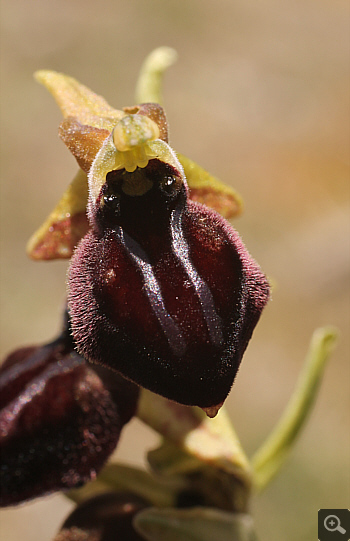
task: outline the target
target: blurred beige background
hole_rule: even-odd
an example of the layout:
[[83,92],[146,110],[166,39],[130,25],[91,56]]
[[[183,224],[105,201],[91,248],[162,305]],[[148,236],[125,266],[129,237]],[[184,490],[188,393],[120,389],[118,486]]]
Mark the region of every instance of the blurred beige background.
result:
[[[180,61],[166,73],[164,93],[173,146],[240,191],[245,200],[245,214],[234,222],[253,255],[277,286],[249,347],[227,405],[247,453],[252,454],[276,422],[294,386],[313,329],[328,323],[340,327],[341,337],[325,375],[317,405],[286,467],[268,489],[252,503],[260,540],[265,541],[315,540],[318,508],[341,508],[349,505],[349,231],[349,6],[344,0],[264,1],[240,0],[100,0],[96,2],[85,0],[2,0],[1,42],[1,134],[2,138],[1,207],[2,225],[1,248],[1,357],[18,346],[50,340],[57,331],[65,293],[66,262],[34,263],[25,258],[25,243],[32,232],[39,226],[77,170],[75,161],[56,136],[61,116],[51,96],[31,79],[33,71],[43,68],[58,70],[74,76],[117,107],[134,104],[133,92],[137,74],[145,55],[155,47],[166,44],[177,49]],[[46,541],[52,537],[71,505],[59,495],[0,513],[0,538],[4,541]],[[138,464],[143,463],[144,449],[156,445],[157,437],[135,420],[124,432],[116,459]]]

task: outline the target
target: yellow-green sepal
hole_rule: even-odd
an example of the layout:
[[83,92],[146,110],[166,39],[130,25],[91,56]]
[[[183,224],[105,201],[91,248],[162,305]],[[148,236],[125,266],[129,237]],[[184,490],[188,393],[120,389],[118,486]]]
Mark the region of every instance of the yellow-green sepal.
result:
[[189,195],[190,199],[197,201],[215,210],[225,218],[230,219],[240,215],[243,209],[243,201],[240,195],[232,188],[213,176],[193,161],[181,154],[177,153],[179,161],[183,166],[189,189]]

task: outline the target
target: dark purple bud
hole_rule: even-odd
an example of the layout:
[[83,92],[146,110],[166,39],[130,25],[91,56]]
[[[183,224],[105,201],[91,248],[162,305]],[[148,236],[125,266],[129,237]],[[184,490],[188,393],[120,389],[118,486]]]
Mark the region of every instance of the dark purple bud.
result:
[[147,501],[135,495],[126,493],[108,493],[96,496],[80,504],[65,521],[59,534],[55,537],[55,541],[144,541],[144,538],[139,535],[134,529],[132,525],[133,517],[140,511],[150,505]]
[[[136,405],[136,393],[132,397],[133,407],[122,405],[122,421],[119,413],[117,393],[112,396],[96,373],[86,363],[84,359],[72,351],[72,344],[66,331],[58,340],[42,347],[23,348],[10,355],[0,369],[0,394],[1,398],[0,421],[1,468],[0,485],[1,492],[0,505],[10,505],[54,491],[77,487],[94,478],[116,446],[123,422],[130,416]],[[123,391],[121,395],[124,401],[127,394]],[[111,382],[116,377],[112,374]]]
[[248,253],[238,235],[222,217],[202,205],[187,200],[187,191],[182,169],[153,158],[145,168],[130,172],[120,169],[109,173],[96,201],[90,200],[90,218],[93,228],[82,240],[72,259],[69,274],[69,306],[73,333],[79,351],[89,360],[112,368],[143,387],[183,404],[200,406],[213,415],[230,390],[246,347],[269,295],[268,282],[258,266]]

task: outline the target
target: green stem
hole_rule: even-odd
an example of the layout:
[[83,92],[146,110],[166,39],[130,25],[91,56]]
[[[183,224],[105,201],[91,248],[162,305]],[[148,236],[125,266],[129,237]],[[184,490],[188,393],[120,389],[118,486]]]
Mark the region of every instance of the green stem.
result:
[[317,394],[326,363],[334,347],[337,336],[337,330],[331,327],[323,327],[315,330],[311,340],[305,363],[295,390],[279,422],[268,438],[253,456],[252,463],[254,474],[255,487],[259,491],[263,490],[282,466],[306,419],[311,409]]
[[162,93],[161,89],[163,76],[166,69],[172,65],[177,60],[177,54],[174,49],[167,47],[159,47],[151,52],[147,57],[144,62],[141,69],[136,87],[135,97],[137,103],[143,103],[150,102],[162,104]]

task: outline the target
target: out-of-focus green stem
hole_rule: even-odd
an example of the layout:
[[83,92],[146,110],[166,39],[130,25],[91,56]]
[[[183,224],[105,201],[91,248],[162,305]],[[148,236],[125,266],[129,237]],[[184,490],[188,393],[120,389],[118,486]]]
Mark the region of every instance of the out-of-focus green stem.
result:
[[338,334],[336,329],[332,327],[324,327],[315,330],[311,340],[305,363],[295,390],[279,422],[271,434],[255,454],[252,459],[255,486],[258,491],[264,489],[281,467],[287,455],[298,435],[311,409],[317,394],[326,363],[333,349]]
[[167,47],[159,47],[151,52],[147,57],[144,62],[141,69],[136,87],[135,95],[137,103],[143,103],[150,102],[162,104],[162,93],[161,89],[163,76],[166,69],[172,65],[177,60],[177,53],[174,49]]
[[209,419],[200,408],[185,406],[166,399],[147,390],[142,389],[139,400],[137,415],[142,421],[162,435],[165,439],[184,451],[190,456],[205,463],[213,464],[217,463],[231,465],[240,470],[249,478],[250,466],[224,407],[223,406],[215,418]]
[[160,448],[152,451],[148,454],[148,459],[152,469],[161,475],[172,477],[177,475],[187,478],[192,476],[192,484],[196,480],[195,488],[202,494],[211,501],[210,505],[218,506],[223,509],[233,509],[240,512],[246,512],[251,488],[251,468],[233,428],[229,418],[223,406],[215,418],[208,418],[200,408],[187,406],[170,401],[143,388],[140,394],[137,416],[145,423],[163,436],[164,441]]

